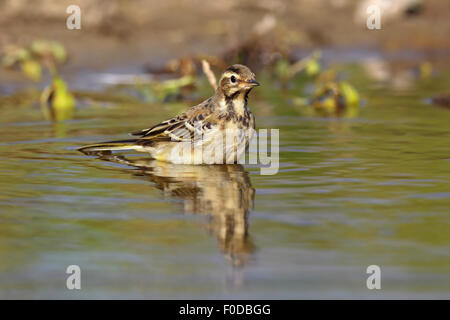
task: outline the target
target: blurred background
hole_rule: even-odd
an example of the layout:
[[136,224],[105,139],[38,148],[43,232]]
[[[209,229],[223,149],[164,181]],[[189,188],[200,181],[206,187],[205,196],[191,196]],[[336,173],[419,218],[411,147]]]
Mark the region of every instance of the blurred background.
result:
[[[450,1],[433,0],[344,0],[230,1],[171,0],[163,1],[87,0],[0,0],[0,263],[0,298],[273,298],[449,298],[450,278],[450,176],[449,172],[450,136]],[[140,154],[111,155],[98,158],[79,153],[77,147],[95,142],[127,138],[126,133],[146,128],[179,113],[213,95],[214,79],[231,63],[248,64],[262,85],[251,92],[249,101],[258,128],[280,128],[280,171],[274,176],[260,176],[260,166],[179,166],[156,162]],[[82,291],[65,289],[66,269],[70,263],[82,267]],[[382,290],[366,289],[366,268],[374,263],[382,269]],[[70,30],[66,27],[67,7],[74,4],[81,8],[81,30]],[[381,30],[367,29],[368,6],[377,4],[381,11]]]
[[[405,64],[430,60],[437,68],[448,63],[449,2],[436,0],[356,1],[348,0],[299,0],[277,1],[266,0],[255,3],[230,0],[226,1],[179,0],[159,1],[134,1],[131,6],[128,1],[116,0],[107,1],[1,0],[0,5],[2,16],[0,20],[0,50],[12,44],[26,45],[38,38],[60,41],[67,49],[70,58],[63,70],[69,72],[81,72],[80,68],[92,70],[127,69],[144,70],[148,67],[159,67],[172,58],[179,58],[196,54],[208,54],[220,56],[246,46],[252,51],[262,50],[267,54],[281,53],[292,59],[298,58],[302,52],[319,48],[328,49],[328,58],[339,60],[356,60],[382,53],[396,59],[394,68],[405,68]],[[69,30],[65,28],[66,8],[72,4],[80,5],[82,13],[82,30]],[[368,30],[366,26],[367,14],[365,10],[370,4],[379,4],[382,9],[382,30]],[[1,79],[3,87],[15,79],[12,75],[2,70]],[[268,63],[279,57],[268,56],[258,58]]]

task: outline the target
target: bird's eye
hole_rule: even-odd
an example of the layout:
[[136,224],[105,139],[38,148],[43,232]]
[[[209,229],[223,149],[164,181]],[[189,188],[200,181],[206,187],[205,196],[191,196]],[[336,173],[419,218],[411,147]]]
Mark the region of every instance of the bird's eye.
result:
[[232,83],[235,83],[236,82],[236,78],[233,74],[233,77],[232,75],[230,79]]

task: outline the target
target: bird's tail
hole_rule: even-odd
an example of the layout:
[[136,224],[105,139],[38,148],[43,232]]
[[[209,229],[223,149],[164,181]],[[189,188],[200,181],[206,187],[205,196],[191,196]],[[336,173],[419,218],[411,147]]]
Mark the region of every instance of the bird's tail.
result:
[[84,153],[92,153],[108,151],[129,150],[134,150],[139,148],[140,146],[136,144],[137,139],[129,139],[131,140],[126,140],[106,142],[101,143],[97,144],[89,145],[79,148],[78,150]]

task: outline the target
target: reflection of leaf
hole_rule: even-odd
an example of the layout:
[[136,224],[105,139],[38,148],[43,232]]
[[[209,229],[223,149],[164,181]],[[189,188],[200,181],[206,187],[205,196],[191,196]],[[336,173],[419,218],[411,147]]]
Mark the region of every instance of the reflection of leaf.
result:
[[59,138],[63,138],[67,137],[68,124],[63,122],[55,122],[53,125],[53,131],[54,137]]
[[34,81],[37,82],[41,80],[42,73],[42,69],[40,64],[37,61],[33,60],[26,60],[21,63],[21,69],[25,76]]

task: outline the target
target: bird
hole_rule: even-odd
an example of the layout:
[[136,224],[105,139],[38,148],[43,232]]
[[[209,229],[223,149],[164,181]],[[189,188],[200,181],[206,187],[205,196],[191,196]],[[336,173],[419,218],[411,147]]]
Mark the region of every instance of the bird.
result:
[[245,65],[233,64],[224,71],[221,77],[217,88],[213,96],[170,119],[166,120],[151,127],[131,133],[136,139],[106,142],[82,147],[77,150],[87,154],[111,153],[113,151],[131,150],[148,153],[153,159],[178,164],[225,164],[238,163],[248,147],[255,130],[255,118],[248,106],[248,96],[253,88],[260,85],[256,80],[255,74]]

